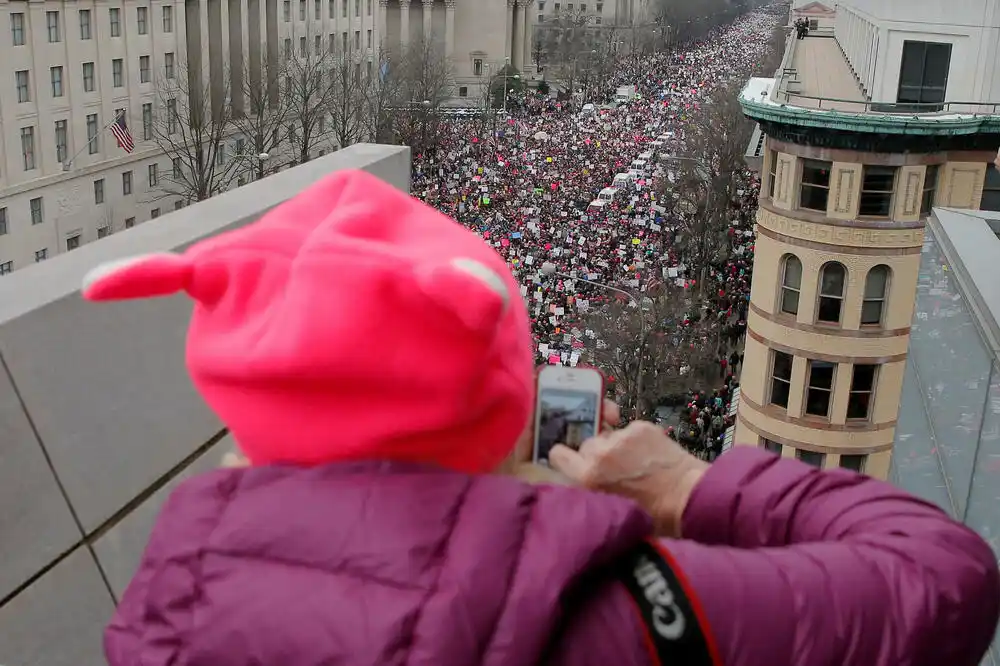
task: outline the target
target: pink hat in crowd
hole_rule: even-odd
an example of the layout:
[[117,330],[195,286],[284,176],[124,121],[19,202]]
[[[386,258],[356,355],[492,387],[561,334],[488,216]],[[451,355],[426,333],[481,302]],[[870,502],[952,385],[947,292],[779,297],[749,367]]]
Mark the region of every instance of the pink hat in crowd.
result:
[[187,339],[186,363],[196,387],[230,430],[244,453],[254,465],[281,462],[308,464],[364,459],[430,462],[464,472],[492,471],[512,449],[531,412],[533,397],[532,346],[526,309],[504,259],[474,234],[446,216],[362,171],[341,171],[321,181],[247,226],[200,242],[181,254],[145,255],[98,267],[86,277],[82,296],[95,301],[151,297],[185,291],[195,302]]

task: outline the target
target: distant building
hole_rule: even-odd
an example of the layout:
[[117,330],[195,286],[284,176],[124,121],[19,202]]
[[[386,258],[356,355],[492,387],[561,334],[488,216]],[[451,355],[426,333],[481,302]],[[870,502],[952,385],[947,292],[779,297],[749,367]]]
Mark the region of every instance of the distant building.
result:
[[1000,208],[1000,179],[993,164],[1000,138],[1000,82],[995,54],[1000,20],[998,0],[946,3],[852,0],[836,4],[795,2],[789,19],[817,20],[816,29],[799,41],[792,32],[780,68],[773,79],[752,79],[739,98],[746,115],[760,124],[748,154],[762,159],[762,180],[753,281],[735,444],[755,445],[820,466],[855,468],[882,479],[890,475],[894,445],[901,447],[900,403],[908,377],[910,336],[920,323],[914,317],[914,295],[923,276],[921,265],[928,216],[934,207],[958,209]]
[[[377,0],[124,0],[116,5],[90,0],[76,2],[0,0],[0,98],[0,276],[172,211],[185,203],[176,197],[164,199],[156,184],[173,166],[152,139],[152,120],[157,111],[156,82],[179,76],[187,69],[202,69],[213,94],[220,94],[225,71],[236,71],[291,49],[335,48],[338,44],[353,46],[359,64],[376,59],[380,42]],[[118,113],[122,113],[136,145],[128,155],[108,129]],[[238,152],[238,137],[233,137],[220,159],[229,159]]]

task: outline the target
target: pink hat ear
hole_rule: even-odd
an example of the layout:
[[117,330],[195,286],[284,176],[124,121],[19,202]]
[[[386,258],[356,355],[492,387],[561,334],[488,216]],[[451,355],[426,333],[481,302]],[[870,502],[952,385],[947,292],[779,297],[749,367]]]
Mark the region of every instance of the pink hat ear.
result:
[[132,299],[168,295],[186,289],[190,283],[194,265],[187,257],[177,254],[161,253],[136,256],[106,263],[91,270],[85,277],[81,291],[84,298],[93,301]]
[[510,302],[510,292],[504,279],[495,271],[485,264],[472,258],[457,257],[450,260],[447,264],[435,266],[417,277],[423,292],[449,311],[469,329],[477,332],[487,332],[496,328]]

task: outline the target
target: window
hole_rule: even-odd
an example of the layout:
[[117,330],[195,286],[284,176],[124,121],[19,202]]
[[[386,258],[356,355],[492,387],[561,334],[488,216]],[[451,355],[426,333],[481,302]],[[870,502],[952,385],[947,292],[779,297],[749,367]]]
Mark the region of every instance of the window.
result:
[[153,122],[152,103],[144,103],[142,106],[142,116],[143,140],[148,141],[152,139],[153,129]]
[[155,219],[159,217],[160,215],[160,209],[158,208],[153,208],[150,213],[150,217],[151,219]]
[[86,118],[86,124],[88,143],[88,154],[95,154],[99,152],[98,119],[97,114],[88,114]]
[[137,30],[139,35],[144,35],[148,34],[148,8],[141,6],[137,8]]
[[13,261],[6,261],[4,262],[0,262],[0,275],[4,275],[9,274],[13,271]]
[[105,183],[103,178],[94,181],[94,197],[95,205],[103,204],[105,200],[105,192],[104,187]]
[[367,17],[372,15],[372,10],[373,4],[372,0],[366,0],[366,13]]
[[29,202],[30,216],[32,225],[42,224],[43,220],[43,202],[41,197],[31,198]]
[[0,235],[6,235],[8,232],[7,207],[0,207]]
[[24,13],[10,13],[12,40],[12,46],[21,46],[25,44]]
[[300,37],[299,53],[301,57],[305,57],[307,54],[307,41],[306,37]]
[[805,413],[812,416],[829,417],[832,393],[834,383],[835,365],[829,362],[821,361],[809,361],[808,376],[806,396]]
[[889,267],[885,265],[879,265],[872,268],[867,274],[862,305],[861,324],[868,326],[877,326],[882,324],[890,271]]
[[26,171],[36,169],[34,133],[34,126],[21,128],[21,145],[24,170]]
[[926,166],[921,203],[921,216],[930,215],[934,202],[940,166],[936,164]]
[[171,80],[175,78],[175,64],[174,53],[169,52],[164,54],[164,74],[166,79]]
[[139,60],[140,76],[140,83],[150,83],[150,56],[140,56]]
[[314,39],[314,54],[318,56],[321,54],[322,46],[322,40],[321,36],[317,35]]
[[55,121],[54,134],[57,161],[61,164],[66,162],[68,158],[68,133],[66,120]]
[[239,137],[236,142],[236,146],[235,151],[237,155],[244,155],[245,149],[245,139]]
[[91,11],[87,9],[79,10],[80,39],[84,41],[92,39],[92,24]]
[[321,0],[314,0],[314,20],[321,20],[322,10],[322,5]]
[[81,238],[79,234],[75,234],[66,239],[66,250],[71,251],[76,249],[80,247],[81,242]]
[[126,171],[122,173],[122,190],[123,196],[128,196],[132,194],[132,171]]
[[123,59],[112,59],[112,70],[113,86],[117,88],[119,87],[123,87],[124,72],[123,67]]
[[102,239],[106,237],[110,234],[110,227],[106,225],[98,228],[97,231],[97,238]]
[[782,455],[782,446],[781,444],[765,438],[762,438],[762,447],[767,451],[778,455]]
[[216,158],[216,164],[219,166],[224,166],[226,159],[226,154],[225,150],[226,146],[224,143],[219,143],[217,147]]
[[343,53],[347,54],[348,50],[348,34],[346,31],[341,34],[342,48]]
[[174,157],[176,158],[172,158],[172,177],[176,180],[182,178],[182,167],[180,158]]
[[347,18],[348,16],[348,0],[342,0],[342,18]]
[[163,6],[162,11],[162,25],[164,34],[173,32],[173,7],[168,5],[169,6]]
[[37,263],[43,261],[47,259],[47,248],[42,248],[42,249],[35,251],[35,262]]
[[60,13],[57,11],[46,11],[46,19],[48,42],[53,43],[57,43],[61,41],[60,21]]
[[183,201],[181,200],[176,200],[174,203],[174,209],[175,211],[180,210],[183,206]]
[[30,76],[28,70],[19,70],[15,72],[15,81],[17,93],[17,98],[19,103],[30,102]]
[[545,7],[545,0],[540,0],[538,3],[538,10],[540,11],[544,11]]
[[285,38],[283,45],[284,57],[287,61],[291,59],[292,43],[290,38]]
[[554,12],[558,13],[560,10],[560,4],[561,3],[557,2],[555,3],[554,4]]
[[357,16],[356,17],[361,15],[361,9],[360,0],[355,0],[354,3],[354,16]]
[[306,21],[306,4],[305,0],[299,0],[299,21]]
[[458,93],[459,97],[467,97],[468,95],[468,87],[466,86],[460,86],[458,90]]
[[95,68],[93,62],[85,62],[82,64],[83,76],[83,84],[85,92],[95,92]]
[[796,449],[796,458],[802,462],[817,468],[822,468],[825,461],[825,454],[808,451],[800,449]]
[[983,192],[980,207],[981,210],[1000,211],[1000,172],[994,164],[990,163],[987,167],[984,183]]
[[792,356],[782,352],[772,351],[772,377],[770,394],[769,403],[787,409],[789,399],[792,369],[793,360]]
[[290,0],[284,0],[283,7],[283,16],[284,22],[291,22],[291,4]]
[[768,181],[768,197],[773,199],[776,185],[777,161],[777,150],[770,150],[768,153],[769,168]]
[[901,104],[914,105],[916,111],[937,111],[943,109],[946,93],[952,48],[952,44],[912,41],[904,41],[902,52],[897,102]]
[[596,25],[602,25],[602,17],[598,16],[594,19]]
[[473,60],[473,74],[476,76],[482,76],[483,72],[483,59],[477,58]]
[[178,119],[176,99],[171,98],[167,100],[167,119],[168,127],[167,125],[168,134],[173,136],[177,131],[177,125]]
[[61,66],[50,67],[50,75],[52,95],[54,98],[63,97],[63,67]]
[[801,262],[795,255],[785,255],[782,265],[782,278],[780,311],[786,314],[797,315],[801,288],[802,268]]
[[371,49],[373,45],[373,35],[372,30],[368,29],[366,33],[366,48]]
[[820,274],[819,302],[817,312],[817,318],[818,322],[838,324],[841,320],[842,308],[846,279],[846,269],[842,264],[835,262],[829,262],[822,267]]
[[799,202],[801,208],[823,212],[827,211],[827,205],[829,193],[831,162],[806,159],[803,163]]
[[120,37],[121,33],[120,10],[119,8],[109,8],[109,20],[111,37]]
[[867,457],[866,455],[840,455],[840,468],[851,470],[863,474]]
[[884,166],[870,166],[866,165],[863,169],[863,175],[862,186],[859,204],[859,212],[860,216],[883,217],[889,217],[891,214],[893,194],[897,168]]
[[135,217],[127,217],[124,222],[124,228],[126,229],[130,229],[134,227],[135,225]]
[[328,14],[330,19],[335,19],[335,0],[329,0],[328,5]]
[[877,365],[869,364],[854,364],[847,409],[847,418],[854,420],[869,420],[872,400],[877,374]]

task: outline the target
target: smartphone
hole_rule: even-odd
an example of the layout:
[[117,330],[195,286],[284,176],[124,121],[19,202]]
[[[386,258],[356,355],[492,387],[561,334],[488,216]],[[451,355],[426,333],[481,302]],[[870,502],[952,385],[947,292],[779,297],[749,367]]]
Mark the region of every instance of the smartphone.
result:
[[561,444],[577,449],[586,440],[599,432],[604,390],[604,378],[598,370],[591,368],[578,368],[550,365],[541,369],[537,376],[533,461],[547,466],[549,453],[554,445]]

